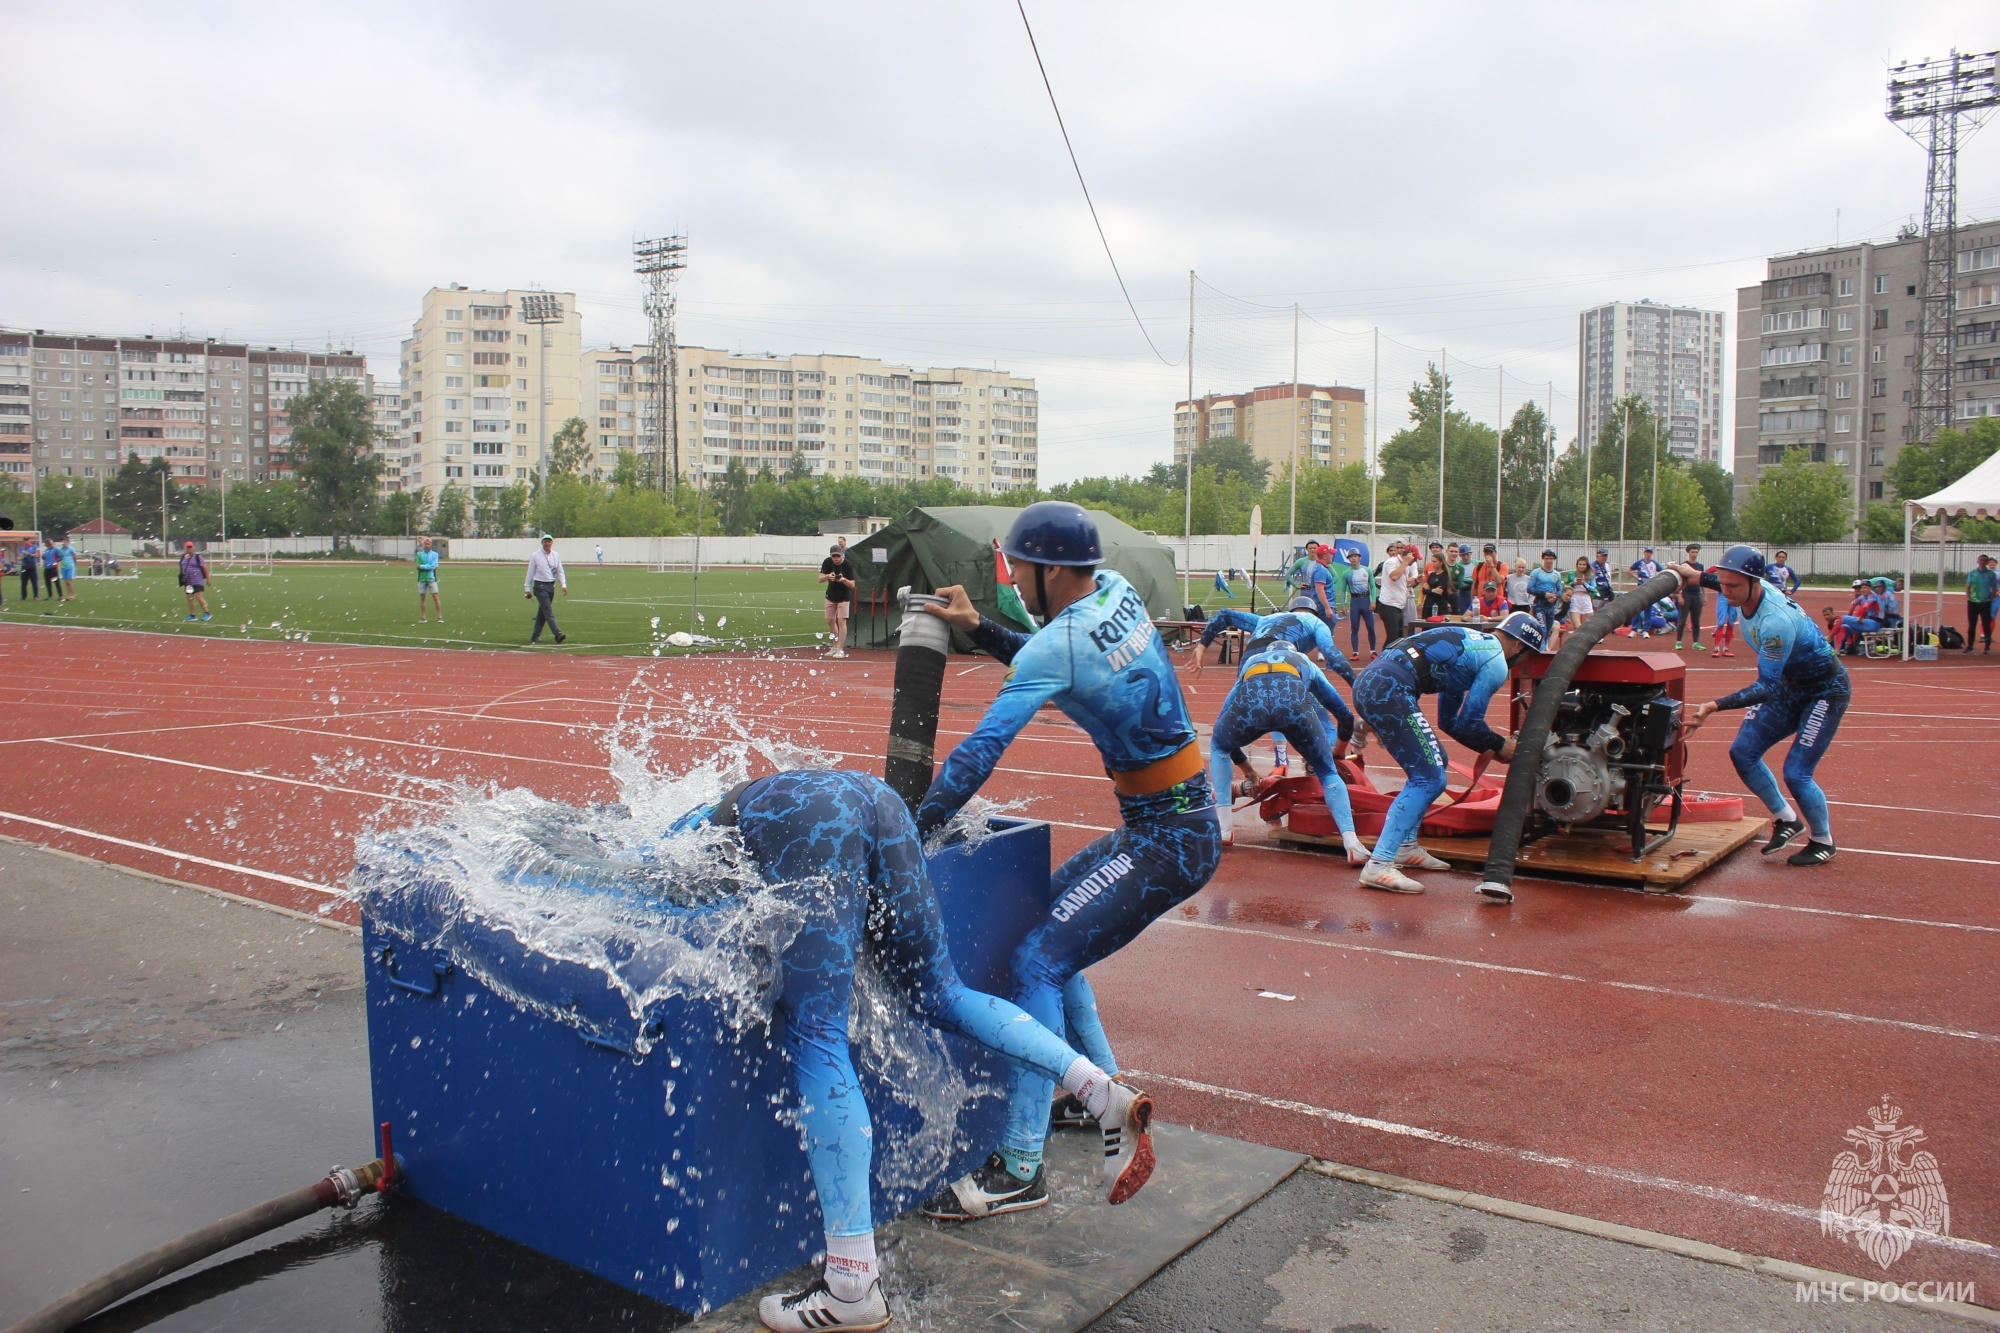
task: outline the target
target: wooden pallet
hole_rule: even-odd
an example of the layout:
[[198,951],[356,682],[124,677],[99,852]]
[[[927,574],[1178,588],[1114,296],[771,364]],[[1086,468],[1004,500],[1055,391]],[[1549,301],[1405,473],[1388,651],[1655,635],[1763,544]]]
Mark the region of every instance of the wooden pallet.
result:
[[[1637,863],[1630,859],[1630,842],[1619,830],[1593,829],[1553,835],[1523,845],[1517,857],[1517,870],[1526,874],[1634,884],[1649,893],[1672,893],[1684,889],[1694,878],[1759,837],[1770,821],[1762,818],[1746,818],[1733,821],[1682,823],[1671,840]],[[1422,838],[1422,845],[1435,856],[1458,865],[1484,867],[1491,839],[1485,835],[1451,838]],[[1300,834],[1281,827],[1269,829],[1270,838],[1288,845],[1342,847],[1340,838]]]

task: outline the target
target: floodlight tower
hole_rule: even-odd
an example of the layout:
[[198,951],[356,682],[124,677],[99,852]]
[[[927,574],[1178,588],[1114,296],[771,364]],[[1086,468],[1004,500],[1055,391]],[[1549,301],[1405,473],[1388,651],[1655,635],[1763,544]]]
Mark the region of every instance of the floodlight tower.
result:
[[2000,103],[2000,87],[1996,87],[1996,61],[2000,53],[1964,54],[1953,51],[1948,57],[1896,66],[1890,73],[1886,116],[1928,152],[1922,243],[1922,264],[1911,439],[1928,442],[1950,422],[1954,345],[1954,263],[1957,149]]
[[546,428],[546,408],[549,396],[546,378],[547,325],[561,323],[564,318],[564,306],[558,297],[546,292],[526,292],[521,295],[521,320],[536,327],[538,344],[537,394],[538,475],[539,481],[537,512],[538,535],[541,528],[541,513],[546,495],[549,440]]
[[677,300],[674,285],[686,264],[687,239],[684,233],[634,242],[635,271],[645,279],[645,310],[651,322],[651,339],[654,368],[654,388],[649,400],[651,445],[656,475],[662,489],[677,489],[681,466],[678,441],[676,312]]

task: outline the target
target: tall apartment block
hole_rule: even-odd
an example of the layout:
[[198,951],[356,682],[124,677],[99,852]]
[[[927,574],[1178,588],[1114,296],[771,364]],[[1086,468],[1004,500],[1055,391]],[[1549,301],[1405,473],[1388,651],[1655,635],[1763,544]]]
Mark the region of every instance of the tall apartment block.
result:
[[1645,302],[1618,302],[1581,312],[1579,337],[1578,438],[1595,442],[1618,401],[1634,393],[1646,399],[1658,421],[1671,423],[1669,449],[1686,461],[1717,461],[1722,454],[1722,412],[1724,400],[1723,357],[1726,341],[1723,312]]
[[395,452],[400,489],[498,489],[537,474],[547,442],[567,419],[580,415],[582,325],[573,293],[555,293],[564,308],[561,323],[528,324],[522,304],[525,290],[477,291],[455,284],[426,292],[421,313],[400,351],[401,435]]
[[[1848,474],[1858,517],[1868,503],[1886,499],[1884,473],[1914,430],[1915,364],[1922,240],[1907,235],[1889,243],[1868,242],[1771,258],[1764,282],[1739,289],[1734,470],[1739,502],[1766,467],[1779,463],[1789,449],[1803,449],[1813,461],[1832,463]],[[2000,332],[2000,221],[1963,224],[1954,236],[1954,343],[1951,417],[1960,424],[2000,413],[2000,376],[1996,376],[1996,332]]]
[[1273,476],[1296,455],[1301,472],[1310,467],[1358,463],[1366,460],[1366,395],[1361,389],[1307,384],[1278,384],[1239,394],[1210,394],[1192,401],[1183,400],[1174,405],[1174,458],[1177,466],[1184,466],[1190,439],[1195,447],[1220,437],[1234,437],[1250,445],[1256,457],[1271,464]]
[[[993,369],[904,367],[869,358],[832,354],[769,356],[685,346],[677,349],[681,378],[677,399],[682,471],[720,477],[734,460],[754,471],[786,472],[796,456],[810,475],[856,476],[875,481],[948,479],[975,490],[998,493],[1036,485],[1038,473],[1038,394],[1033,380]],[[646,402],[654,387],[651,351],[611,347],[584,352],[585,384],[594,388],[596,467],[608,474],[620,449],[647,450]]]
[[263,481],[290,476],[290,425],[284,403],[315,379],[350,379],[372,393],[365,357],[351,352],[313,353],[218,342],[132,337],[104,337],[0,330],[0,472],[29,487],[49,478],[96,478],[113,474],[127,456],[165,459],[172,475],[181,484],[219,487],[224,480]]

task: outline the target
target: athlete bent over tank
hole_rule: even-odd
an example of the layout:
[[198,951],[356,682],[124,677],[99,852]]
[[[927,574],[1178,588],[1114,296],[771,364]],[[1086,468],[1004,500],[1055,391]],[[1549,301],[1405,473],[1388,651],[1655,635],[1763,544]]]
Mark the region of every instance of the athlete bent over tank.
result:
[[[1354,731],[1354,716],[1324,674],[1294,647],[1282,642],[1258,640],[1245,647],[1238,678],[1228,695],[1212,729],[1210,782],[1219,795],[1217,809],[1225,845],[1230,844],[1232,815],[1229,799],[1231,763],[1248,768],[1242,746],[1262,735],[1276,732],[1297,746],[1311,772],[1319,779],[1326,803],[1340,831],[1350,864],[1360,864],[1368,854],[1355,835],[1349,795],[1336,767],[1336,759],[1344,757]],[[1338,731],[1338,748],[1329,746],[1323,716],[1332,715]]]

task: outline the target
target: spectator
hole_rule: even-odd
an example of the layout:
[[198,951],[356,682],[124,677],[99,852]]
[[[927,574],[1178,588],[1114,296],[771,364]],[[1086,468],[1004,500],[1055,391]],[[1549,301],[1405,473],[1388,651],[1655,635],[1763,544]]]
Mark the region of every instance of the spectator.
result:
[[44,544],[42,554],[44,591],[47,597],[62,602],[59,584],[61,561],[61,553],[56,543],[52,541]]
[[1508,571],[1505,561],[1500,561],[1494,543],[1486,543],[1483,548],[1481,561],[1471,572],[1471,586],[1475,600],[1484,610],[1485,587],[1490,581],[1504,598],[1504,586]]
[[1561,618],[1564,593],[1562,576],[1555,570],[1557,555],[1553,549],[1542,551],[1540,568],[1530,572],[1527,585],[1532,611],[1542,623],[1545,639],[1553,636],[1557,621]]
[[1456,589],[1448,558],[1441,548],[1434,543],[1424,568],[1422,616],[1426,621],[1443,618],[1454,613]]
[[430,536],[424,536],[420,540],[416,556],[418,600],[421,624],[427,622],[425,599],[427,595],[436,608],[438,624],[444,623],[438,572],[440,557]]
[[29,536],[19,547],[20,600],[40,599],[39,583],[40,569],[39,544],[33,536]]
[[1839,620],[1837,650],[1844,655],[1858,654],[1863,635],[1883,628],[1881,604],[1868,580],[1856,579],[1852,585],[1853,596],[1849,607]]
[[1305,589],[1312,598],[1322,620],[1330,627],[1335,623],[1336,615],[1334,603],[1337,595],[1333,576],[1330,567],[1335,548],[1327,544],[1318,544],[1314,551],[1314,558],[1304,571]]
[[1350,629],[1350,657],[1362,660],[1359,648],[1360,631],[1365,624],[1370,644],[1368,657],[1373,658],[1377,645],[1373,607],[1376,593],[1375,579],[1367,567],[1362,552],[1357,548],[1350,548],[1347,553],[1347,566],[1336,588],[1338,600],[1337,610],[1344,610]]
[[554,551],[552,535],[543,533],[540,540],[540,549],[531,554],[524,583],[524,599],[531,597],[537,602],[537,612],[531,633],[530,644],[539,643],[544,626],[551,632],[556,643],[561,644],[566,641],[566,634],[560,630],[553,611],[554,593],[559,583],[564,597],[570,596],[561,556]]
[[1427,553],[1428,559],[1436,560],[1439,566],[1446,574],[1448,596],[1455,597],[1456,584],[1451,552],[1439,541],[1434,540],[1429,543]]
[[1474,592],[1474,569],[1469,545],[1460,542],[1457,548],[1457,561],[1452,570],[1455,580],[1455,605],[1458,615],[1463,616],[1471,610]]
[[[1628,566],[1628,570],[1634,577],[1635,587],[1642,584],[1659,573],[1662,567],[1654,557],[1654,549],[1649,546],[1644,548],[1641,557]],[[1664,625],[1655,626],[1654,621],[1664,619],[1654,614],[1654,608],[1648,607],[1635,615],[1629,627],[1633,634],[1642,638],[1648,637],[1658,629],[1663,629]]]
[[845,559],[845,548],[838,543],[830,547],[828,556],[822,563],[818,580],[824,587],[826,620],[830,644],[828,657],[845,658],[844,644],[856,582]]
[[1608,550],[1603,547],[1598,547],[1591,565],[1594,587],[1594,600],[1608,602],[1614,597],[1613,577],[1608,564]]
[[76,574],[75,552],[66,534],[58,548],[60,557],[59,575],[61,580],[63,598],[64,602],[75,600],[74,585]]
[[1797,591],[1800,586],[1799,575],[1787,564],[1787,553],[1781,549],[1775,552],[1772,562],[1766,565],[1764,580],[1772,584],[1789,597]]
[[1284,578],[1285,590],[1288,601],[1293,593],[1304,589],[1310,567],[1317,562],[1320,545],[1316,540],[1309,539],[1304,546],[1303,552],[1295,558],[1287,569]]
[[1568,614],[1562,626],[1562,637],[1575,630],[1594,612],[1593,593],[1595,578],[1589,559],[1579,556],[1575,562],[1575,567],[1567,582]]
[[[1694,651],[1699,652],[1702,647],[1700,640],[1705,599],[1705,591],[1699,582],[1685,583],[1676,599],[1680,609],[1675,648],[1681,650],[1685,642],[1690,640]],[[1705,569],[1699,559],[1701,548],[1698,542],[1686,545],[1686,564],[1700,572]]]
[[1984,654],[1990,654],[1992,641],[1996,592],[2000,592],[2000,575],[1991,556],[1981,554],[1976,561],[1976,566],[1967,577],[1968,625],[1964,653],[1971,654],[1982,624],[1984,628]]
[[1532,612],[1532,598],[1529,591],[1530,571],[1525,558],[1516,558],[1513,563],[1504,585],[1505,596],[1511,612]]
[[1503,619],[1509,613],[1510,607],[1504,592],[1506,577],[1502,575],[1498,577],[1489,577],[1481,583],[1478,596],[1478,611],[1482,619],[1495,620]]
[[594,547],[596,564],[600,569],[604,562],[604,550],[600,542]]
[[193,541],[186,541],[179,565],[179,577],[186,599],[186,621],[208,620],[212,617],[204,595],[209,581],[209,569],[203,556],[197,552]]
[[1389,552],[1378,572],[1376,601],[1375,607],[1383,622],[1383,641],[1385,648],[1402,637],[1405,616],[1409,608],[1416,565],[1420,557],[1416,547],[1398,542],[1391,545]]
[[1881,607],[1884,626],[1892,628],[1900,622],[1901,617],[1899,600],[1896,590],[1896,581],[1885,577],[1877,577],[1870,582]]

